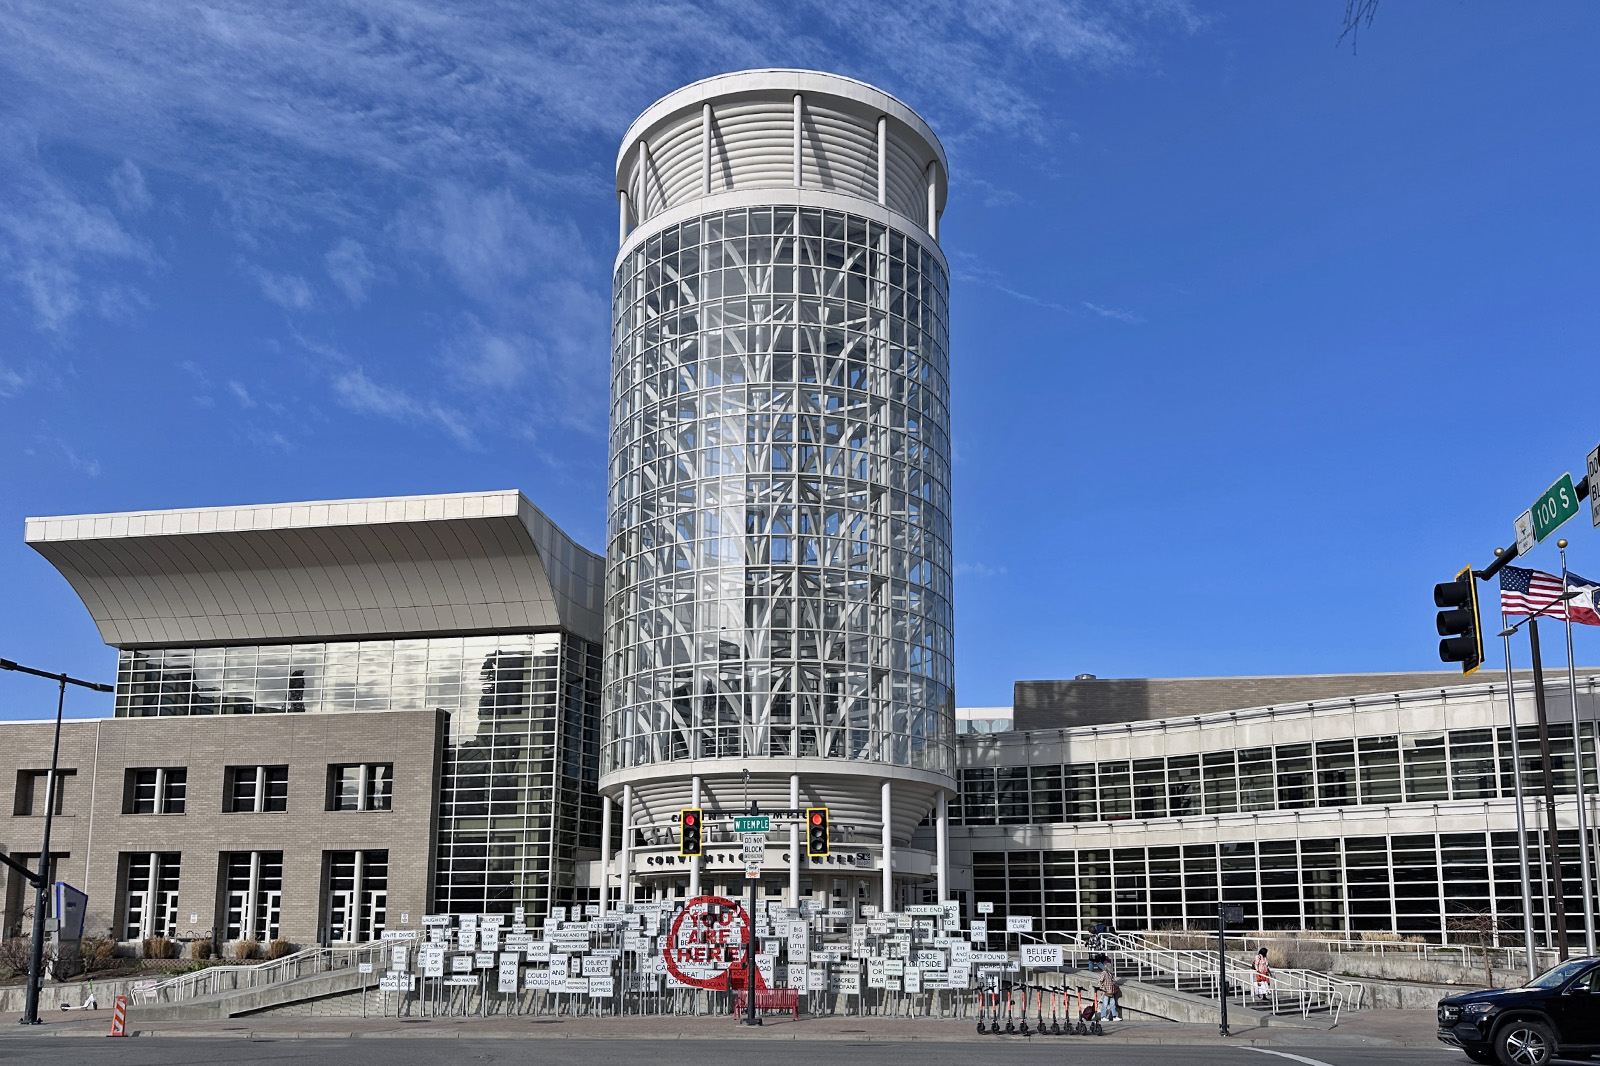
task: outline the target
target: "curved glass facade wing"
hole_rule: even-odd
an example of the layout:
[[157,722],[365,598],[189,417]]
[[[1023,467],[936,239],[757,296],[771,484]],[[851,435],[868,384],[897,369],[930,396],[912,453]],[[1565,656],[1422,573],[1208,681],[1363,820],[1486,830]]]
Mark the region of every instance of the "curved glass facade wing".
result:
[[811,757],[863,760],[950,773],[954,737],[948,411],[948,277],[921,238],[858,215],[810,207],[772,206],[710,212],[650,234],[621,260],[615,276],[602,772],[702,758]]

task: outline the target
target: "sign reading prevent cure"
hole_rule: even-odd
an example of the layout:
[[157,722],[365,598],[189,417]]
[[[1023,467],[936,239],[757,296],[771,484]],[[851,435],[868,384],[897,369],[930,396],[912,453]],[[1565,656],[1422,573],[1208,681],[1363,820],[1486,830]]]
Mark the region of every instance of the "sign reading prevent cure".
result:
[[[674,920],[664,950],[667,969],[674,978],[688,986],[722,990],[745,987],[745,940],[748,934],[748,916],[741,906],[727,897],[701,896],[690,901]],[[756,977],[756,988],[763,988],[764,983],[758,970]]]

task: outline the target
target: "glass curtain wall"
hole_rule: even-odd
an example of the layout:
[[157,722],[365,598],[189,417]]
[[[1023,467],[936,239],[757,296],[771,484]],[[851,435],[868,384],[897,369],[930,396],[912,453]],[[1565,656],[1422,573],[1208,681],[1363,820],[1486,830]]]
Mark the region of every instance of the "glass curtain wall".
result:
[[858,216],[811,208],[760,207],[707,214],[653,234],[620,262],[615,279],[606,631],[607,669],[603,753],[606,769],[707,757],[799,756],[858,759],[949,771],[953,744],[947,329],[948,280],[935,255],[909,235]]

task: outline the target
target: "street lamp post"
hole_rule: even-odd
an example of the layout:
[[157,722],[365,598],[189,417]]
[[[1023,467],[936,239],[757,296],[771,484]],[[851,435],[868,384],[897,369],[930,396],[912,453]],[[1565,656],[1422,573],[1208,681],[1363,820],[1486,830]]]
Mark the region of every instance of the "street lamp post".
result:
[[26,1025],[39,1025],[38,1004],[42,981],[42,958],[50,863],[50,841],[58,781],[59,748],[66,686],[72,684],[102,692],[114,692],[113,686],[80,680],[63,673],[49,673],[20,665],[10,660],[0,659],[0,669],[19,672],[58,681],[58,702],[50,769],[47,783],[43,837],[35,882],[35,898],[27,984],[24,1009],[20,1022]]

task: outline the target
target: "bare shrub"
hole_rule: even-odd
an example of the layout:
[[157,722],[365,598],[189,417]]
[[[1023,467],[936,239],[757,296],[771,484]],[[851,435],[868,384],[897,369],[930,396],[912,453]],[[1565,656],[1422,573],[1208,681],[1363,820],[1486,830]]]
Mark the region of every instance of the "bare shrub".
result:
[[176,943],[167,937],[148,937],[143,942],[143,958],[148,959],[171,959],[176,957]]
[[253,939],[245,939],[234,942],[233,947],[233,955],[236,961],[250,961],[256,959],[260,952],[260,943]]
[[198,939],[191,942],[189,946],[189,958],[195,960],[209,960],[213,955],[213,942],[209,939]]
[[109,938],[94,936],[85,936],[80,942],[81,959],[86,971],[106,970],[115,964],[117,943]]
[[293,952],[293,944],[285,939],[280,938],[271,941],[267,948],[267,958],[273,960],[281,958]]

